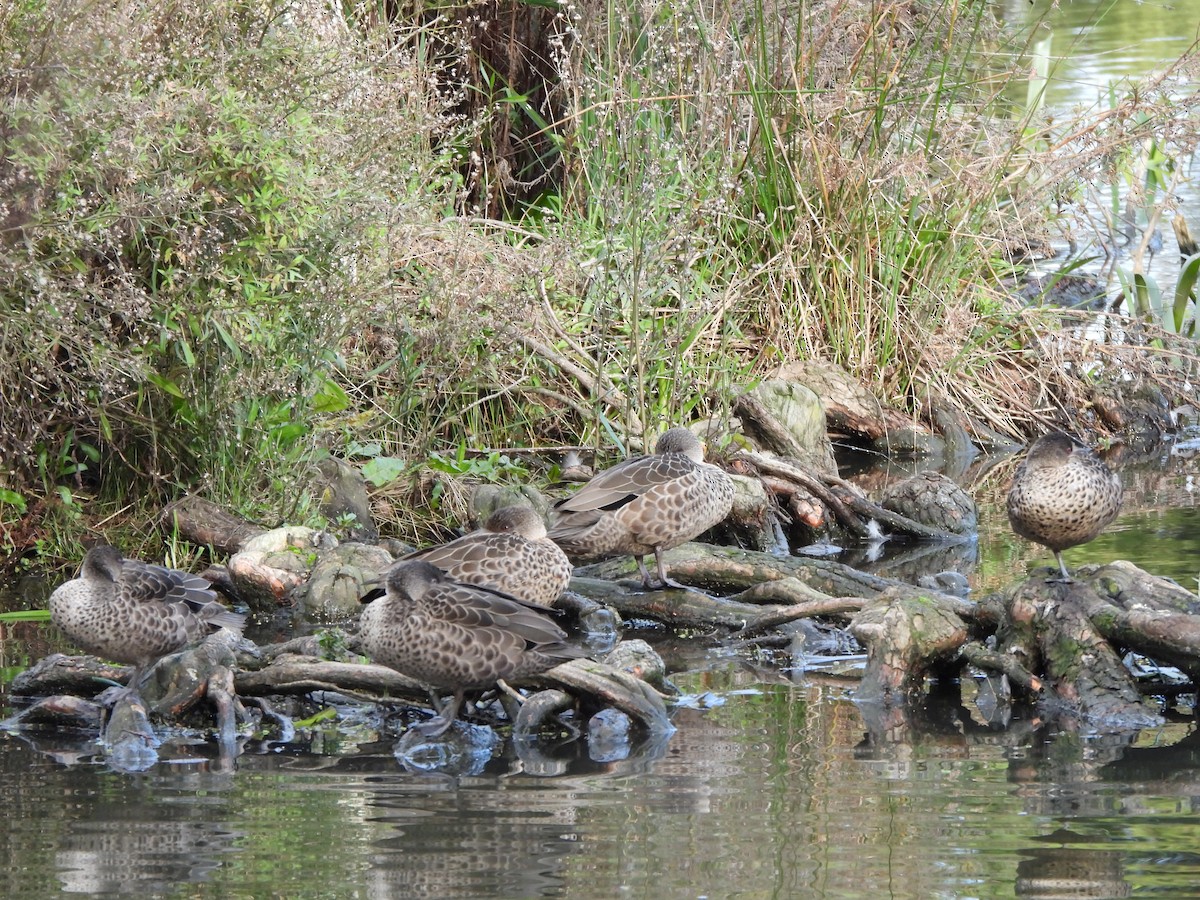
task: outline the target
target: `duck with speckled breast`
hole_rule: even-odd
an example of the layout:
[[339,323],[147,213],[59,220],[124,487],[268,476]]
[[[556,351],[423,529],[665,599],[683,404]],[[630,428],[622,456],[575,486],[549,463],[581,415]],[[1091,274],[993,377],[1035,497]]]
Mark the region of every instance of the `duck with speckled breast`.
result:
[[223,627],[241,634],[245,617],[222,606],[207,579],[163,566],[126,558],[113,546],[99,543],[86,553],[79,576],[57,587],[48,601],[52,620],[79,648],[104,659],[135,666],[125,690],[135,693],[146,670],[164,656],[177,651]]
[[1041,437],[1031,445],[1025,459],[1016,471],[1007,499],[1007,509],[1010,523],[1015,533],[1048,548],[1054,553],[1060,568],[1062,582],[1073,581],[1062,558],[1062,551],[1094,540],[1117,516],[1121,508],[1122,485],[1119,477],[1089,448],[1062,432],[1056,431]]
[[[363,598],[367,604],[360,619],[359,633],[363,648],[370,658],[426,685],[438,715],[415,727],[425,737],[438,737],[452,726],[467,691],[489,689],[502,681],[537,674],[563,662],[587,655],[584,649],[571,644],[545,608],[493,589],[459,582],[428,561],[416,559],[397,562],[384,576],[384,596],[376,598],[373,592]],[[436,692],[452,691],[452,700],[442,705]]]
[[[670,428],[659,438],[653,454],[633,457],[597,474],[579,490],[554,505],[555,518],[548,536],[573,560],[585,561],[623,555],[633,555],[645,587],[685,587],[667,577],[662,552],[687,542],[723,521],[731,510],[736,492],[732,481],[723,469],[704,461],[704,445],[687,427]],[[652,552],[656,558],[657,582],[651,577],[643,558]]]

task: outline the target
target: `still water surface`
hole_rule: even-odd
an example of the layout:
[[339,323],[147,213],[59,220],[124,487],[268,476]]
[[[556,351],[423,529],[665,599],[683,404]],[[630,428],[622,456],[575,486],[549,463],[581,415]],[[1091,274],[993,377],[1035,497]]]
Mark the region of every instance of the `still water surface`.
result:
[[[1003,0],[996,7],[997,13],[1029,47],[1048,38],[1051,70],[1043,101],[1062,134],[1069,130],[1064,123],[1077,115],[1090,116],[1100,127],[1115,105],[1131,95],[1142,77],[1167,71],[1168,65],[1181,58],[1191,60],[1169,74],[1161,85],[1166,96],[1180,96],[1195,89],[1200,73],[1200,0]],[[1095,258],[1083,271],[1108,271],[1110,264],[1128,265],[1126,253],[1140,242],[1146,217],[1138,216],[1138,226],[1129,234],[1120,234],[1131,186],[1123,177],[1098,173],[1097,182],[1085,188],[1082,205],[1072,212],[1091,224],[1076,223],[1072,230],[1079,258]],[[1144,271],[1169,295],[1179,275],[1178,245],[1170,223],[1176,212],[1184,214],[1194,236],[1200,231],[1200,188],[1194,178],[1198,158],[1178,146],[1167,144],[1162,149],[1176,158],[1174,169],[1181,176],[1170,197],[1147,198],[1164,201],[1164,212],[1155,230],[1161,239],[1161,249],[1150,256]],[[1097,242],[1093,229],[1111,221],[1114,233]],[[1055,244],[1062,255],[1045,269],[1049,273],[1064,263],[1066,242]],[[1012,100],[1024,109],[1024,87],[1014,83]],[[1194,120],[1195,111],[1178,103],[1178,115],[1186,120]],[[1145,136],[1162,140],[1163,134]]]

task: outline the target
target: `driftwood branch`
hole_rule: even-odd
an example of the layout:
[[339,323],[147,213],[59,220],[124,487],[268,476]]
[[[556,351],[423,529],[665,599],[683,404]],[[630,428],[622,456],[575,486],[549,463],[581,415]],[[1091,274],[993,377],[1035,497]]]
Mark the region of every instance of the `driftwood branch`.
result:
[[800,488],[816,497],[829,508],[839,523],[857,536],[866,537],[870,535],[868,520],[874,519],[893,531],[910,535],[925,540],[945,542],[960,542],[963,537],[914,520],[894,511],[886,509],[867,498],[856,486],[837,477],[822,473],[813,473],[791,462],[755,451],[741,451],[737,457],[753,466],[766,486],[777,494],[789,495]]
[[266,530],[230,513],[217,505],[194,495],[188,495],[164,508],[160,516],[161,521],[169,529],[176,531],[189,542],[201,547],[211,547],[223,554],[230,555],[236,552],[248,541]]
[[832,491],[824,478],[813,474],[798,466],[769,455],[753,451],[742,451],[736,456],[748,463],[761,474],[772,477],[770,485],[776,493],[790,493],[786,485],[797,485],[818,498],[830,510],[841,525],[860,537],[869,537],[868,525],[852,512],[839,495]]
[[1040,694],[1044,687],[1043,681],[1023,666],[1014,655],[990,651],[977,642],[967,642],[961,649],[963,657],[970,663],[981,669],[997,672],[1008,677],[1010,681],[1019,686],[1032,695]]

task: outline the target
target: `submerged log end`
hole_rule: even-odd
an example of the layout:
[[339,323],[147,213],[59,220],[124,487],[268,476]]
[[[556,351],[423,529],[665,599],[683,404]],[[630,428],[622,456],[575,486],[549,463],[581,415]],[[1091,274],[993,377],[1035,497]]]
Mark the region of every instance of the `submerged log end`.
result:
[[953,610],[933,597],[904,590],[889,590],[876,602],[857,615],[851,625],[851,633],[868,648],[868,663],[855,697],[861,700],[891,705],[907,703],[918,695],[930,670],[938,665],[954,658],[969,636],[967,626]]

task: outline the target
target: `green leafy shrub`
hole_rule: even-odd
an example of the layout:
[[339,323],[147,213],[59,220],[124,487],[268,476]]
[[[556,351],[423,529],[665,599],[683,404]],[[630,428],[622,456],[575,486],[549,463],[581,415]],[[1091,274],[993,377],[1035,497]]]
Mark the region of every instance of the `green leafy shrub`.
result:
[[0,65],[0,129],[5,147],[0,179],[5,206],[0,245],[0,444],[5,480],[49,488],[65,479],[115,495],[161,498],[183,487],[212,486],[227,500],[282,503],[299,462],[316,448],[322,419],[344,411],[349,400],[336,379],[343,339],[387,286],[386,225],[415,170],[404,157],[429,162],[423,100],[412,101],[413,66],[382,62],[389,47],[345,36],[345,22],[321,21],[314,5],[302,28],[288,18],[305,10],[292,4],[243,2],[141,4],[114,3],[10,4]]

